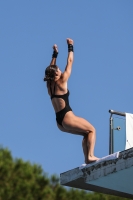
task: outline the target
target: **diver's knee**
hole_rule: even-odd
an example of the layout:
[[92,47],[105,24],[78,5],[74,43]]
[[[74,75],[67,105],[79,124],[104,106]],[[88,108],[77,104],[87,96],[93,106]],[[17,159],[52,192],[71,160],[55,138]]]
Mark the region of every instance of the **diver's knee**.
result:
[[92,125],[91,128],[90,127],[88,131],[87,129],[87,134],[91,133],[90,132],[95,134],[96,132],[96,130]]

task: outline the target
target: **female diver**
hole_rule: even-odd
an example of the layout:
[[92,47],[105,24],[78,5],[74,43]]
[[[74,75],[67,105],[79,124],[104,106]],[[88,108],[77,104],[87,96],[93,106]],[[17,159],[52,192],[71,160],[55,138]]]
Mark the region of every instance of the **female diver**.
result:
[[67,64],[63,74],[57,65],[56,64],[56,59],[58,55],[58,50],[57,45],[53,45],[53,52],[52,59],[50,65],[46,68],[45,73],[44,81],[47,81],[47,85],[48,93],[51,98],[52,104],[54,108],[56,115],[56,119],[57,125],[58,127],[61,131],[70,133],[83,136],[82,144],[84,156],[85,158],[85,163],[88,164],[96,161],[98,158],[94,156],[94,149],[96,137],[95,129],[89,122],[82,118],[75,116],[69,104],[69,100],[68,99],[69,95],[69,91],[67,88],[67,82],[71,74],[73,61],[73,40],[69,38],[67,38],[68,49],[68,53]]

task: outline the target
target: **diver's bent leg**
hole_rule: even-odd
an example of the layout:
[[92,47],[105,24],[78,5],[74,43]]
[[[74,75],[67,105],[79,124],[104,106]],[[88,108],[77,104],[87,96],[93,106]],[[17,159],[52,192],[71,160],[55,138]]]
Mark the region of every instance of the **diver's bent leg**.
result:
[[88,163],[98,160],[100,158],[95,157],[94,154],[94,150],[96,137],[95,128],[86,120],[82,118],[76,116],[71,112],[67,112],[65,116],[62,123],[64,128],[69,131],[73,131],[78,133],[79,132],[83,133],[87,135],[87,139],[88,155]]
[[87,135],[79,132],[71,131],[66,130],[66,129],[57,123],[58,128],[62,131],[65,132],[73,134],[78,135],[84,136],[82,141],[82,145],[84,156],[85,162],[87,165],[88,161],[88,154],[87,139]]
[[88,152],[87,139],[87,135],[83,137],[82,144],[83,151],[85,159],[85,162],[87,165],[88,161]]
[[94,156],[94,149],[95,145],[96,137],[95,129],[93,127],[92,129],[89,133],[87,137],[87,141],[88,153],[88,163],[90,163],[90,162],[98,160],[98,158]]

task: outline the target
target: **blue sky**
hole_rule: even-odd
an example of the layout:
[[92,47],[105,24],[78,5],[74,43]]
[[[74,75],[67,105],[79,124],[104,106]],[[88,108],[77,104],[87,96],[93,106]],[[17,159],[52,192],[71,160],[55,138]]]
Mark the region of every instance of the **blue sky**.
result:
[[107,0],[61,1],[43,0],[37,1],[33,0],[26,1],[8,0],[6,1],[0,1],[0,144],[7,148],[11,151],[14,158],[21,158],[32,163],[36,163],[42,166],[45,172],[50,175],[54,173],[58,175],[62,172],[72,169],[81,165],[84,161],[81,144],[82,137],[64,133],[58,130],[55,119],[55,114],[43,80],[45,68],[51,62],[52,49],[52,45],[56,43],[59,49],[59,54],[57,63],[63,72],[67,58],[67,49],[66,38],[69,37],[74,40],[74,61],[72,73],[68,83],[68,87],[70,91],[70,104],[75,114],[88,120],[96,128],[97,134],[95,153],[96,157],[102,157],[109,154],[109,115],[108,110],[112,109],[123,112],[128,112],[133,113],[133,91],[132,87],[133,73],[133,0]]

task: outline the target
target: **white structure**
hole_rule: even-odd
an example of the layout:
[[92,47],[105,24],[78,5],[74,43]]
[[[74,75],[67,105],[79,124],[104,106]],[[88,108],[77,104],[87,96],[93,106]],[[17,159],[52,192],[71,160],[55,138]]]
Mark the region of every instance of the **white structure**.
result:
[[120,151],[118,156],[109,158],[108,156],[104,158],[100,161],[90,165],[86,165],[85,167],[78,167],[69,171],[60,174],[60,181],[61,185],[69,186],[71,187],[88,190],[103,193],[119,196],[127,198],[133,199],[133,148],[129,149],[121,152]]

